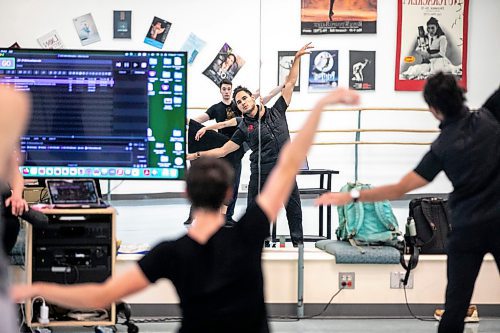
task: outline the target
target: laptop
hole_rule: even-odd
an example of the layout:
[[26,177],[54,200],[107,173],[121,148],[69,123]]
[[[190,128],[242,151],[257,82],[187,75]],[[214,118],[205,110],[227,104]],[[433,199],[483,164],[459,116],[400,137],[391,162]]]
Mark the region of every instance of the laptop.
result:
[[71,180],[63,179],[47,179],[46,183],[49,195],[50,203],[52,205],[56,208],[105,208],[109,206],[106,202],[102,201],[99,196],[95,182],[93,179],[75,179]]

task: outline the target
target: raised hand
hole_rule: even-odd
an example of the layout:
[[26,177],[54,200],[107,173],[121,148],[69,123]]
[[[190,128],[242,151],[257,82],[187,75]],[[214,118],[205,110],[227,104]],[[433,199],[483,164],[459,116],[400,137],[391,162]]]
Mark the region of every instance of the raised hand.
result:
[[359,104],[360,99],[360,95],[356,91],[343,88],[337,88],[337,89],[326,95],[317,103],[324,106],[332,104],[338,104],[355,105]]
[[349,193],[344,192],[334,193],[331,192],[323,194],[314,201],[314,204],[318,206],[321,205],[327,205],[342,206],[351,202],[353,200],[352,199]]
[[309,50],[315,47],[311,45],[313,43],[311,42],[310,42],[305,45],[299,50],[296,52],[295,57],[296,58],[298,58],[305,54],[309,54],[312,52]]

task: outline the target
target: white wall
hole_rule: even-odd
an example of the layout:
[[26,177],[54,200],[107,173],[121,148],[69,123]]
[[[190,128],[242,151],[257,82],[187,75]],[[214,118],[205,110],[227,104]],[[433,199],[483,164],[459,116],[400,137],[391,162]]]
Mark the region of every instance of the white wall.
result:
[[[394,92],[394,69],[396,38],[397,0],[378,0],[377,34],[300,36],[300,0],[227,1],[219,0],[142,0],[103,1],[91,0],[81,2],[58,0],[25,0],[4,3],[0,12],[0,45],[6,47],[17,41],[23,48],[38,48],[37,38],[53,29],[57,30],[67,48],[153,50],[154,48],[142,42],[154,15],[172,22],[172,27],[165,44],[165,49],[178,50],[191,31],[208,43],[189,70],[188,85],[188,107],[206,107],[219,101],[218,88],[201,73],[209,64],[225,41],[247,61],[234,80],[235,85],[242,84],[254,89],[261,87],[262,92],[268,91],[276,85],[277,69],[277,50],[294,50],[311,40],[317,49],[338,49],[340,54],[340,85],[348,85],[348,50],[376,50],[376,92],[362,92],[364,107],[426,107],[419,92]],[[470,1],[469,20],[468,89],[467,98],[471,107],[479,107],[486,98],[499,85],[500,69],[499,20],[500,2],[496,0]],[[360,180],[377,184],[396,180],[416,164],[426,150],[427,146],[385,146],[368,145],[360,147]],[[354,147],[345,145],[313,147],[309,157],[311,167],[341,170],[341,175],[335,179],[335,187],[353,178]],[[362,126],[366,128],[436,128],[437,124],[428,113],[367,112],[363,116]],[[71,19],[92,12],[102,41],[82,48]],[[148,182],[130,181],[120,185],[114,193],[182,191],[182,182]],[[113,10],[132,10],[132,40],[112,40],[112,20]],[[356,128],[356,112],[332,112],[325,115],[322,129]],[[302,92],[295,93],[290,109],[309,109],[320,94],[307,94],[307,56],[302,64]],[[420,137],[397,135],[372,135],[362,136],[371,140],[431,141],[434,135]],[[423,192],[446,192],[450,190],[450,184],[442,177]],[[353,141],[353,135],[319,135],[317,142]],[[291,113],[289,117],[290,129],[298,129],[305,113]],[[248,182],[248,167],[244,167],[242,183]],[[200,112],[189,110],[190,116]],[[261,58],[262,71],[258,71]]]

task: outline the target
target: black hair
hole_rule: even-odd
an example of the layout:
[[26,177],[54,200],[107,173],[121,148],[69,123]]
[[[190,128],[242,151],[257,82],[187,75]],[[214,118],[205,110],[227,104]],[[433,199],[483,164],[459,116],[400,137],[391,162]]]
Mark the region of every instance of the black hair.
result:
[[[488,99],[483,105],[483,108],[485,108],[489,110],[494,115],[498,118],[500,115],[500,86]],[[499,120],[500,122],[500,119],[496,119]]]
[[252,92],[247,88],[242,86],[239,86],[235,88],[233,92],[233,100],[235,100],[237,93],[241,92],[241,91],[245,92],[250,96],[252,96]]
[[222,79],[222,80],[219,85],[219,88],[222,88],[222,85],[226,84],[227,85],[231,85],[232,87],[232,82],[228,79]]
[[453,116],[462,112],[466,99],[464,95],[464,90],[458,85],[457,81],[453,75],[440,72],[428,78],[427,82],[424,88],[423,95],[426,102],[429,106],[435,108],[446,117]]
[[225,200],[227,194],[227,190],[233,186],[234,175],[234,171],[227,161],[221,159],[210,157],[201,157],[193,163],[187,173],[186,179],[187,195],[194,208],[201,208],[214,211],[219,209]]
[[436,36],[438,37],[442,35],[445,35],[442,29],[439,24],[437,19],[433,17],[431,17],[427,22],[426,24],[427,26],[431,25],[435,25],[436,27]]

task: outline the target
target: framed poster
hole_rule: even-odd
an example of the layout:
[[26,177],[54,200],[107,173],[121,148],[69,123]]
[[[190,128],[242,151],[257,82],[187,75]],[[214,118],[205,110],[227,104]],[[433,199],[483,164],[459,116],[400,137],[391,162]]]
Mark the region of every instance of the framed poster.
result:
[[131,31],[132,23],[131,25],[132,15],[132,11],[113,11],[113,38],[118,39],[131,39]]
[[232,81],[238,72],[245,63],[245,60],[240,56],[236,54],[230,46],[225,42],[213,60],[203,73],[207,77],[218,86],[219,86],[222,80],[225,79]]
[[377,13],[377,0],[359,0],[353,1],[337,0],[301,0],[301,35],[327,34],[366,33],[376,33]]
[[435,5],[431,4],[423,5],[419,1],[407,0],[398,0],[398,22],[395,79],[395,90],[404,91],[413,91],[422,90],[427,77],[440,71],[453,74],[458,80],[461,87],[466,88],[467,68],[467,33],[469,0],[458,0],[443,2]]
[[356,90],[375,90],[375,51],[350,51],[350,60],[349,73],[350,77],[349,82],[349,87]]
[[[277,85],[279,86],[284,83],[292,66],[295,57],[296,51],[278,51],[278,81]],[[299,68],[299,74],[294,87],[293,92],[300,92],[300,65]]]
[[151,45],[157,48],[162,49],[172,24],[167,21],[155,16],[149,28],[143,43]]
[[338,50],[320,50],[316,51],[312,51],[310,55],[308,89],[309,92],[316,92],[329,91],[335,89],[338,85]]

